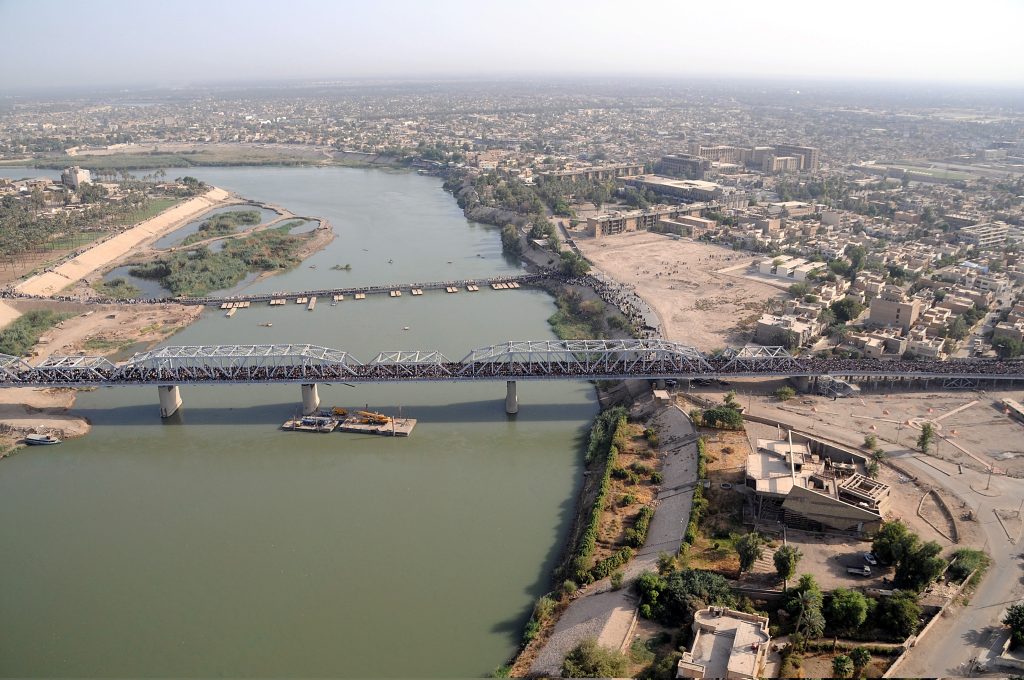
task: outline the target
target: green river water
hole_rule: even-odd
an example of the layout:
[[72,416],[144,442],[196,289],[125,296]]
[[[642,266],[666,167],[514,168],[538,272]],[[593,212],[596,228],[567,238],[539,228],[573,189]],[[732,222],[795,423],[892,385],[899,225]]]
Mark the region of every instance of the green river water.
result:
[[[160,421],[155,388],[108,389],[80,395],[76,406],[95,426],[89,436],[54,447],[23,450],[0,464],[0,676],[479,676],[489,672],[512,655],[534,600],[548,588],[550,573],[567,533],[581,474],[581,440],[597,406],[588,383],[520,383],[520,413],[512,420],[503,413],[504,383],[319,387],[323,405],[372,406],[420,420],[410,439],[280,432],[278,425],[298,409],[299,386],[185,387],[181,417]],[[448,279],[518,271],[502,257],[497,229],[467,222],[437,178],[357,169],[231,168],[180,171],[246,196],[331,220],[339,238],[294,270],[250,286],[251,291]],[[552,338],[546,319],[555,309],[550,297],[538,291],[487,291],[450,295],[429,290],[424,296],[321,303],[313,313],[294,303],[285,308],[252,307],[229,319],[214,310],[170,340],[171,344],[309,342],[347,350],[364,362],[389,349],[436,349],[457,360],[472,348],[503,340]],[[331,271],[331,265],[349,263],[352,271]]]

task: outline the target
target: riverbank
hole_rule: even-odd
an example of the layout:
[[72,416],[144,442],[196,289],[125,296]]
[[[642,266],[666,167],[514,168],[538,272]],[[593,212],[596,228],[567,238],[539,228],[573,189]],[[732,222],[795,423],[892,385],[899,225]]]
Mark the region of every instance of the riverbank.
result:
[[41,296],[52,296],[130,253],[145,243],[153,241],[211,210],[235,202],[230,194],[223,189],[213,188],[202,196],[193,198],[167,210],[83,251],[75,257],[41,274],[34,276],[15,286],[15,291],[23,294]]

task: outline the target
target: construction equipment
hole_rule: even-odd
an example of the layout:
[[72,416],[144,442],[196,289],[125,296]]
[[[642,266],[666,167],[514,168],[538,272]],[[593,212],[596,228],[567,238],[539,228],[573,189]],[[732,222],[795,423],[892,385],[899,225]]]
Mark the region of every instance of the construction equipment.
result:
[[392,422],[390,417],[380,413],[360,410],[355,413],[364,423],[378,425],[386,425]]
[[342,417],[349,415],[347,409],[340,407],[334,407],[332,410],[332,415]]

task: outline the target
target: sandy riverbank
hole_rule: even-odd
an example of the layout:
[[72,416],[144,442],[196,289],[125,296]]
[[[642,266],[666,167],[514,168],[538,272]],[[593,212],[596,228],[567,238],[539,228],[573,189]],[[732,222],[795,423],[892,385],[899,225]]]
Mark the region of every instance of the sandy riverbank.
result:
[[34,295],[53,295],[131,252],[143,243],[156,239],[198,217],[206,212],[229,202],[230,194],[223,189],[213,188],[202,196],[190,199],[105,241],[86,250],[76,257],[44,273],[30,278],[16,287],[18,292]]
[[582,253],[600,270],[613,279],[634,287],[637,294],[651,306],[659,317],[665,338],[708,350],[743,344],[749,339],[749,333],[771,299],[787,297],[784,292],[770,285],[745,278],[738,272],[723,272],[719,270],[741,267],[755,258],[723,247],[699,242],[672,239],[666,236],[647,232],[634,232],[596,239],[572,234]]

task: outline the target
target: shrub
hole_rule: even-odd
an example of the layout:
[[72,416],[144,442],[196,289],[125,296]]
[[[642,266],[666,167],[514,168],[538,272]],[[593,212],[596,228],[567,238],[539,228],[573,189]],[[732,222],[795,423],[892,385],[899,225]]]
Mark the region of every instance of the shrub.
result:
[[606,577],[628,562],[634,556],[634,551],[629,547],[625,547],[620,549],[608,557],[602,560],[595,565],[591,572],[593,580],[598,580]]
[[606,678],[625,677],[629,662],[627,657],[616,650],[601,647],[595,638],[587,638],[569,652],[562,665],[562,676],[572,678],[589,678],[602,677]]
[[48,310],[33,310],[26,313],[12,322],[0,332],[0,353],[16,356],[26,356],[46,331],[62,321],[75,315],[58,313]]
[[650,480],[652,484],[659,484],[663,483],[664,479],[663,473],[659,471],[655,471],[651,473]]
[[620,501],[619,502],[620,506],[627,507],[634,504],[638,501],[637,497],[631,493],[627,493],[620,497]]
[[952,558],[953,558],[947,571],[947,576],[952,579],[961,582],[972,572],[976,570],[985,570],[990,565],[991,560],[987,554],[979,550],[968,548],[961,548],[953,553]]
[[651,467],[646,465],[639,462],[634,462],[630,465],[630,469],[634,472],[639,475],[649,475],[654,471]]
[[779,401],[788,401],[796,396],[796,392],[792,387],[784,386],[779,388],[775,391],[775,395]]
[[870,450],[874,450],[877,446],[877,439],[876,435],[872,434],[867,434],[864,438],[864,442],[863,447]]
[[649,506],[645,506],[640,509],[635,521],[634,527],[626,531],[626,541],[627,545],[638,548],[642,546],[646,539],[649,528],[650,521],[654,514],[654,509]]
[[620,569],[611,574],[610,580],[611,584],[613,590],[617,590],[621,589],[623,582],[624,574]]
[[570,579],[566,579],[562,585],[562,592],[568,596],[570,596],[577,592],[578,586],[574,581]]

